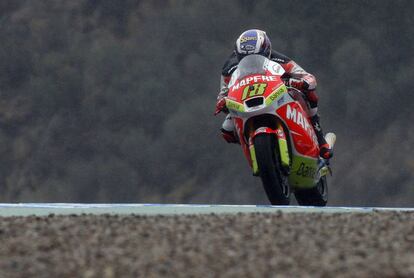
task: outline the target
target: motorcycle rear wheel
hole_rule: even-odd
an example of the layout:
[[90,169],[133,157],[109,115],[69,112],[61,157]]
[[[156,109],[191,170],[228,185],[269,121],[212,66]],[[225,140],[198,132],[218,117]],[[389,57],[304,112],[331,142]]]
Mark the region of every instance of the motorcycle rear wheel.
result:
[[264,189],[269,200],[272,205],[289,205],[290,199],[290,189],[287,176],[281,170],[280,156],[277,152],[276,143],[276,139],[274,135],[265,133],[255,136],[254,141],[255,153],[260,175]]
[[325,177],[321,177],[318,183],[315,187],[308,189],[297,189],[294,194],[299,205],[308,206],[326,206],[328,199],[328,189],[326,177],[324,176]]

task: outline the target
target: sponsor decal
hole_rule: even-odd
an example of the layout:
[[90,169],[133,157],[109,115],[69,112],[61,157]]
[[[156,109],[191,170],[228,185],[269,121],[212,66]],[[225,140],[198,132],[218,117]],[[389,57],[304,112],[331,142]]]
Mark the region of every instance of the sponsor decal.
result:
[[318,144],[316,136],[314,132],[313,133],[313,128],[302,113],[289,105],[287,106],[286,115],[287,119],[292,121],[303,128],[308,134],[316,144]]
[[257,37],[253,36],[247,36],[240,38],[240,43],[244,43],[250,41],[257,41]]
[[309,166],[302,162],[299,167],[297,171],[296,170],[296,175],[301,176],[305,178],[314,178],[316,175],[316,168]]
[[232,89],[235,90],[239,89],[239,88],[244,86],[249,85],[252,83],[256,83],[261,81],[265,82],[276,81],[276,77],[274,76],[256,75],[258,76],[250,77],[246,78],[242,80],[233,86]]
[[236,102],[229,99],[226,99],[226,107],[231,110],[236,110],[242,112],[244,112],[244,108],[242,104]]
[[278,94],[276,93],[272,94],[269,96],[269,98],[272,102],[273,101],[278,97]]
[[272,57],[271,60],[279,63],[285,63],[285,60],[280,58],[274,57]]
[[291,120],[301,127],[306,130],[306,132],[310,135],[312,134],[311,130],[312,128],[309,124],[304,115],[299,111],[289,105],[287,106],[286,115],[287,119]]
[[243,50],[249,51],[253,51],[255,50],[255,46],[251,45],[242,45],[241,48]]
[[280,65],[278,64],[274,64],[272,67],[273,71],[275,72],[279,72],[280,68]]
[[279,106],[283,105],[286,101],[285,97],[283,94],[282,97],[278,100],[277,105]]
[[268,98],[271,102],[278,98],[280,96],[284,93],[287,92],[286,87],[283,85],[280,86],[273,91],[272,93]]
[[275,75],[282,76],[285,72],[285,71],[281,65],[273,61],[267,60],[265,63],[265,68],[271,72],[271,73]]

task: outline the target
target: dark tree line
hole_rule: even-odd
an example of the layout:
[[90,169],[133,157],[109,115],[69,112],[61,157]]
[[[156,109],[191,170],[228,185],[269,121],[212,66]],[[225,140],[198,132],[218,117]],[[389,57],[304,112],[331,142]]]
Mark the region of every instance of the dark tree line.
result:
[[221,66],[232,50],[235,39],[244,29],[257,28],[267,30],[275,49],[291,57],[318,78],[323,128],[337,132],[338,140],[333,165],[334,175],[330,180],[331,205],[382,205],[405,206],[414,204],[414,161],[411,154],[414,134],[410,127],[414,117],[412,110],[412,80],[414,76],[414,22],[411,12],[414,7],[413,1],[370,0],[354,1],[339,0],[331,1],[186,1],[182,0],[160,1],[63,0],[31,1],[3,0],[0,4],[0,202],[124,202],[267,203],[259,180],[252,177],[240,149],[221,140],[218,132],[223,116],[213,117]]

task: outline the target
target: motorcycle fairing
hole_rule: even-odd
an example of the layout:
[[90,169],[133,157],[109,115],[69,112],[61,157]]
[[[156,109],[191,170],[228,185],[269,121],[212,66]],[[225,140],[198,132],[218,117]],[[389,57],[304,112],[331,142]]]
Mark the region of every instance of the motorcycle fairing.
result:
[[[252,138],[261,132],[259,127],[257,131],[246,125],[249,119],[259,116],[268,115],[272,115],[275,119],[276,127],[261,130],[266,133],[274,133],[278,141],[279,152],[281,161],[283,165],[290,165],[289,183],[294,187],[314,187],[320,176],[327,172],[318,166],[320,160],[317,139],[306,113],[300,103],[290,96],[285,85],[279,77],[269,78],[269,72],[265,70],[255,73],[244,68],[244,72],[239,72],[233,75],[229,85],[229,92],[226,102],[227,107],[232,115],[238,136],[244,153],[253,171],[254,176],[258,174],[258,170]],[[291,150],[288,149],[287,138],[290,142]],[[281,67],[277,63],[274,67]],[[284,137],[280,132],[284,132]]]
[[318,166],[319,156],[319,150],[316,135],[306,113],[298,102],[293,101],[285,104],[277,109],[277,114],[283,121],[288,128],[290,137],[292,143],[292,162],[289,180],[290,185],[294,188],[312,188],[320,178]]
[[249,142],[246,142],[246,139],[243,133],[244,127],[244,122],[243,118],[238,117],[233,114],[233,119],[236,131],[238,137],[244,154],[247,159],[250,166],[253,170],[253,165],[252,156],[249,147]]
[[[272,133],[277,136],[280,158],[283,166],[290,166],[289,182],[293,188],[305,188],[314,186],[318,180],[319,172],[317,167],[319,159],[319,151],[316,136],[310,123],[306,116],[305,112],[298,103],[291,99],[289,95],[286,93],[280,95],[268,106],[253,113],[259,115],[265,111],[269,114],[273,115],[279,119],[279,124],[276,130],[268,128],[260,128],[249,138],[253,139],[257,134],[264,133]],[[236,114],[240,117],[234,117],[234,121],[237,133],[241,141],[243,140],[242,147],[254,175],[258,175],[258,171],[254,148],[252,140],[246,139],[242,131],[247,129],[245,125],[248,118],[246,114],[252,117],[252,113],[241,112]],[[291,155],[289,155],[287,140],[288,135],[292,143]],[[283,96],[285,104],[279,107],[276,105]],[[286,134],[281,124],[283,122],[290,132]]]
[[[280,79],[275,79],[264,86],[259,86],[265,83],[255,83],[238,88],[240,89],[235,89],[235,87],[231,87],[227,98],[226,99],[226,107],[234,113],[240,114],[241,116],[245,113],[249,113],[260,110],[263,114],[263,109],[269,107],[273,101],[277,99],[284,94],[287,93],[286,87]],[[256,77],[260,77],[263,75],[253,75],[245,78],[246,79],[253,79]],[[250,106],[251,103],[254,103],[254,106]]]

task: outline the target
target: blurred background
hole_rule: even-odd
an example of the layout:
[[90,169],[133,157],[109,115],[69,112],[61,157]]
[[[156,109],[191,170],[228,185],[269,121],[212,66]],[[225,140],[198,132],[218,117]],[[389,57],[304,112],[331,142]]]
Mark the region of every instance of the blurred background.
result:
[[414,37],[414,1],[384,0],[238,1],[70,0],[39,1],[1,0],[0,5],[0,202],[131,202],[252,204],[268,204],[260,180],[253,177],[239,146],[225,143],[218,132],[225,115],[213,116],[222,65],[231,52],[236,39],[245,29],[258,28],[268,32],[274,49],[287,55],[317,77],[320,99],[321,123],[325,131],[334,131],[338,138],[332,165],[334,175],[329,179],[330,193],[329,205],[388,206],[414,206],[414,160],[411,148],[414,143],[413,121]]

